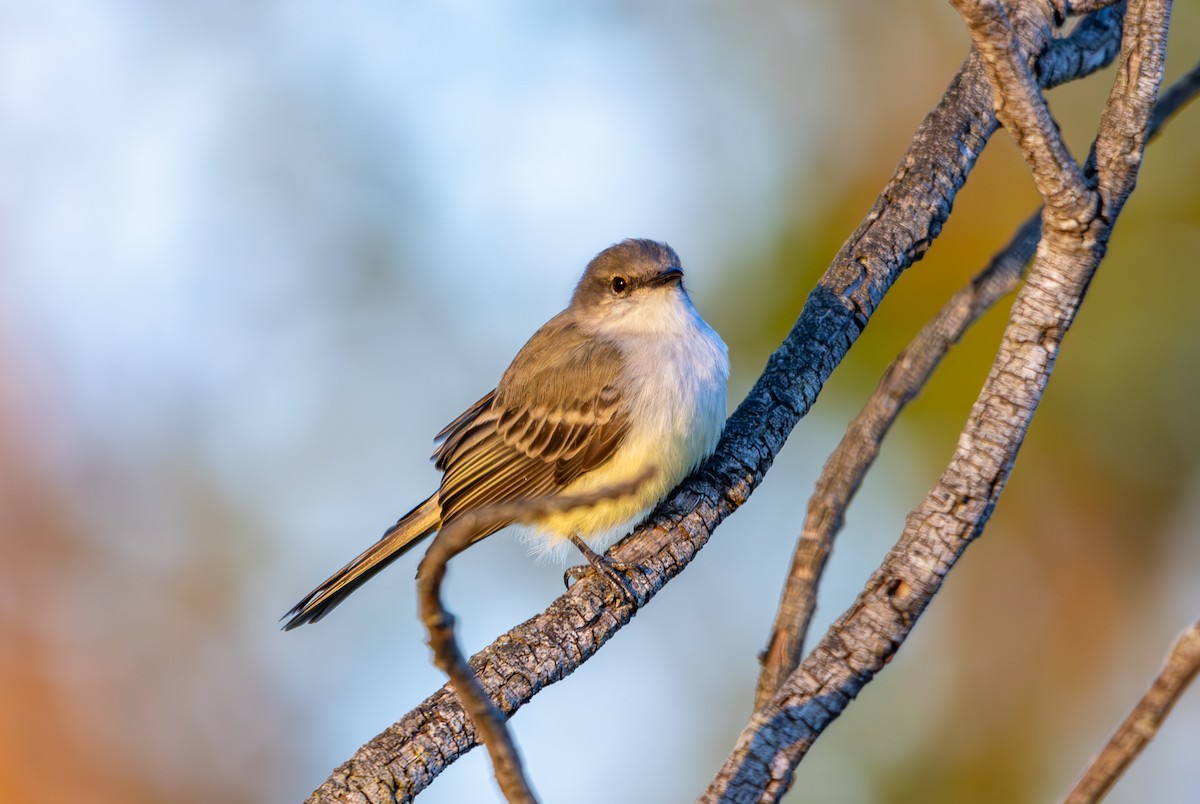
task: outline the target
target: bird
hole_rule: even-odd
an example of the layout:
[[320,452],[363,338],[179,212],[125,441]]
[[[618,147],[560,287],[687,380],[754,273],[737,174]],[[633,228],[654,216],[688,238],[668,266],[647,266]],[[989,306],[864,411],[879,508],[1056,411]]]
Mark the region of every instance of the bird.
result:
[[[637,483],[632,492],[568,510],[549,512],[529,522],[535,542],[550,548],[570,540],[594,563],[595,551],[626,533],[648,515],[669,492],[714,452],[725,424],[729,363],[727,345],[698,313],[684,287],[681,260],[668,244],[646,239],[626,239],[602,251],[589,261],[564,310],[549,320],[522,347],[495,387],[435,435],[434,467],[442,473],[438,489],[389,528],[380,539],[300,600],[285,616],[284,631],[319,621],[370,578],[463,513],[536,497],[595,493],[621,483]],[[471,545],[511,523],[500,521],[471,536]]]

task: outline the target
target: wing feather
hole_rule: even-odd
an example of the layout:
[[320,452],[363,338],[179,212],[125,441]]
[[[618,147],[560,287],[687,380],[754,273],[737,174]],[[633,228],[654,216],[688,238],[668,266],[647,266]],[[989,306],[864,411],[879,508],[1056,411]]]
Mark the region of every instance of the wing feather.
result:
[[610,459],[629,428],[620,390],[622,359],[614,346],[583,335],[563,314],[552,320],[525,345],[497,387],[443,429],[438,436],[441,442],[434,454],[436,464],[444,473],[438,497],[444,523],[473,508],[549,494]]
[[432,455],[436,468],[444,471],[446,456],[458,450],[463,441],[480,430],[487,422],[477,422],[480,416],[491,408],[497,391],[493,389],[442,429],[434,438],[435,443],[440,442]]

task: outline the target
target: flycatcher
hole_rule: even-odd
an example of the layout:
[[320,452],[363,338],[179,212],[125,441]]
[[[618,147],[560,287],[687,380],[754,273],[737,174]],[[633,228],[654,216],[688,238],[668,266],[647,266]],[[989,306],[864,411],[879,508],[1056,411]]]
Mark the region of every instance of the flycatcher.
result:
[[[548,514],[529,523],[548,547],[569,539],[588,554],[587,542],[601,548],[642,520],[665,495],[714,451],[724,425],[729,367],[725,343],[697,312],[683,286],[680,259],[668,245],[648,240],[630,239],[602,251],[587,266],[566,308],[540,328],[519,352],[495,388],[436,434],[433,461],[443,474],[438,490],[387,530],[381,539],[302,599],[287,615],[285,630],[320,619],[368,579],[424,539],[467,511],[547,495],[577,495],[636,480],[651,465],[657,470],[632,493],[568,511]],[[508,524],[502,523],[473,537],[476,542]]]

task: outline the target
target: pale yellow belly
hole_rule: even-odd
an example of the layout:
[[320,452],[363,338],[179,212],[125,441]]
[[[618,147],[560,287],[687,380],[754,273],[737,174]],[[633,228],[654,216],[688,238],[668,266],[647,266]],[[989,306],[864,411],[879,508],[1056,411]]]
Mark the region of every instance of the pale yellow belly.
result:
[[536,544],[538,538],[548,543],[543,546],[549,548],[575,534],[600,551],[628,532],[645,517],[664,496],[688,475],[715,448],[724,419],[723,395],[689,411],[675,408],[656,421],[644,422],[640,433],[631,433],[609,462],[579,478],[562,491],[563,495],[583,495],[630,482],[652,469],[654,474],[637,486],[634,492],[549,516],[535,530],[530,541]]
[[[671,461],[672,466],[664,466],[662,453],[649,447],[644,441],[640,444],[629,444],[603,466],[578,479],[562,491],[563,495],[582,495],[627,483],[652,469],[654,473],[632,493],[552,515],[539,523],[537,530],[543,537],[555,541],[566,539],[574,533],[595,546],[620,536],[639,521],[682,477],[678,457]],[[623,532],[611,534],[614,529]]]

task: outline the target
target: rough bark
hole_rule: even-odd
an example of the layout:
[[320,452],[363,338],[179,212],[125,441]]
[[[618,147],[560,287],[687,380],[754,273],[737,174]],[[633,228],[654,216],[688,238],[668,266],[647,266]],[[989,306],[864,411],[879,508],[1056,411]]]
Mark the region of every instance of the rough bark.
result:
[[1170,6],[1166,0],[1134,0],[1128,9],[1118,75],[1099,125],[1095,182],[1089,182],[1067,151],[1029,68],[1023,25],[1039,25],[1047,35],[1054,17],[1051,5],[1034,0],[1011,7],[1015,20],[998,0],[958,0],[953,4],[960,10],[995,90],[998,116],[1018,143],[1044,200],[1042,236],[1029,277],[1015,303],[991,371],[969,417],[952,460],[933,489],[909,518],[902,535],[853,605],[837,621],[766,706],[756,712],[701,801],[776,801],[791,785],[795,768],[819,735],[894,655],[967,545],[981,533],[999,497],[1052,370],[1059,348],[1106,248],[1112,226],[1133,187],[1147,135],[1151,107],[1161,79]]
[[[1020,226],[1007,245],[964,288],[957,292],[886,370],[878,386],[854,420],[825,465],[814,489],[764,657],[755,699],[755,709],[768,701],[800,662],[824,566],[843,523],[846,510],[877,457],[885,435],[904,407],[920,393],[943,357],[973,323],[998,300],[1015,289],[1040,240],[1041,216],[1040,207]],[[1149,124],[1149,136],[1154,139],[1168,120],[1200,92],[1200,64],[1175,82],[1156,102]],[[1083,170],[1090,178],[1095,176],[1095,154],[1093,149]]]
[[[720,522],[745,501],[762,478],[796,422],[809,409],[826,379],[868,322],[881,299],[903,271],[925,253],[948,216],[954,198],[996,126],[989,84],[978,56],[969,57],[936,109],[922,122],[904,158],[861,225],[848,240],[807,301],[798,320],[728,424],[716,454],[664,502],[641,528],[611,551],[616,562],[639,565],[642,572],[631,579],[635,598],[619,596],[605,580],[588,575],[540,614],[510,631],[471,659],[471,668],[500,711],[507,717],[544,687],[564,677],[586,660],[691,560]],[[456,696],[445,686],[342,764],[311,797],[312,801],[407,801],[428,785],[443,768],[476,744],[477,734]],[[1069,38],[1048,43],[1042,30],[1031,30],[1030,52],[1042,53],[1037,66],[1039,81],[1047,86],[1087,75],[1112,59],[1119,41],[1120,14],[1111,8],[1083,20]]]
[[1016,288],[1040,238],[1041,218],[1039,209],[1019,229],[1012,239],[968,285],[956,293],[887,369],[881,381],[824,466],[810,501],[763,661],[755,696],[755,709],[768,702],[800,662],[823,571],[835,539],[843,525],[846,510],[876,458],[886,434],[905,406],[920,392],[945,355],[971,325],[998,301]]

